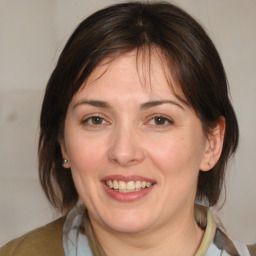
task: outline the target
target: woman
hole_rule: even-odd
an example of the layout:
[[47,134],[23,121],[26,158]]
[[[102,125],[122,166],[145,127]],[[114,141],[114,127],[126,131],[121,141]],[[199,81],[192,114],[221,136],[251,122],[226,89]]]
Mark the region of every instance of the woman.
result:
[[[47,86],[41,114],[41,129],[39,145],[39,169],[41,183],[50,202],[63,213],[64,217],[11,242],[0,250],[3,255],[141,255],[255,255],[255,247],[232,242],[215,223],[207,207],[217,205],[224,180],[225,169],[228,159],[235,151],[238,143],[238,127],[236,117],[228,97],[228,92],[225,74],[220,58],[213,44],[201,26],[184,11],[168,3],[148,3],[132,2],[109,7],[93,14],[79,25],[67,43],[52,74]],[[195,205],[196,201],[206,206]]]

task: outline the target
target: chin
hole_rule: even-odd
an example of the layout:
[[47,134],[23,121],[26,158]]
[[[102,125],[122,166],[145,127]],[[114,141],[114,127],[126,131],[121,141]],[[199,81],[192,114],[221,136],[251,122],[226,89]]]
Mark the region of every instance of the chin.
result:
[[114,231],[124,233],[135,233],[142,232],[150,228],[156,222],[157,218],[153,218],[152,214],[149,216],[150,211],[146,213],[148,214],[144,214],[140,212],[129,212],[121,213],[119,210],[119,213],[113,213],[108,216],[104,215],[102,219],[102,221],[106,226]]
[[148,229],[151,225],[148,224],[148,223],[128,222],[124,222],[120,221],[122,222],[108,223],[110,224],[106,223],[110,229],[116,232],[125,233],[139,233],[144,231]]

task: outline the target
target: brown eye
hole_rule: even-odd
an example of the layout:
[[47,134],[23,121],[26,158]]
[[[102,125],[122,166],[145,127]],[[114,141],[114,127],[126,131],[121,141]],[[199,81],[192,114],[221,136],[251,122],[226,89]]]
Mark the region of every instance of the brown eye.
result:
[[89,126],[98,126],[105,125],[109,124],[105,119],[99,116],[95,116],[97,115],[89,117],[82,121],[83,124]]
[[102,124],[104,119],[98,116],[93,116],[95,117],[91,117],[91,121],[93,123],[91,124],[98,125]]
[[155,116],[150,119],[150,120],[146,123],[152,127],[161,128],[166,128],[173,124],[174,122],[170,119],[164,116],[158,115],[160,116]]
[[163,117],[155,117],[154,120],[155,124],[158,125],[163,125],[167,123],[165,122],[169,121],[165,118]]

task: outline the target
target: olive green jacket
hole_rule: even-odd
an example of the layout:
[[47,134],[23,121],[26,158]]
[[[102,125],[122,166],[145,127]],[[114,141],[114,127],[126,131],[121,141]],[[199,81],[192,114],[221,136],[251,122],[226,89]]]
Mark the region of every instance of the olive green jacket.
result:
[[8,243],[0,249],[0,256],[65,256],[64,252],[62,239],[63,233],[63,225],[65,221],[64,217],[59,219],[42,227],[36,229]]

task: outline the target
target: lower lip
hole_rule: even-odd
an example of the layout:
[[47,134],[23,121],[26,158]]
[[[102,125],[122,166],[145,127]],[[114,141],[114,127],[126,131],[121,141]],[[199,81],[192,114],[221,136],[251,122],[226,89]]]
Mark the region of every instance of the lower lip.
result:
[[138,200],[146,196],[153,189],[154,185],[151,186],[147,188],[142,189],[138,191],[133,192],[123,193],[116,191],[110,188],[103,182],[102,181],[104,189],[107,194],[112,198],[118,201],[123,202],[130,202]]

